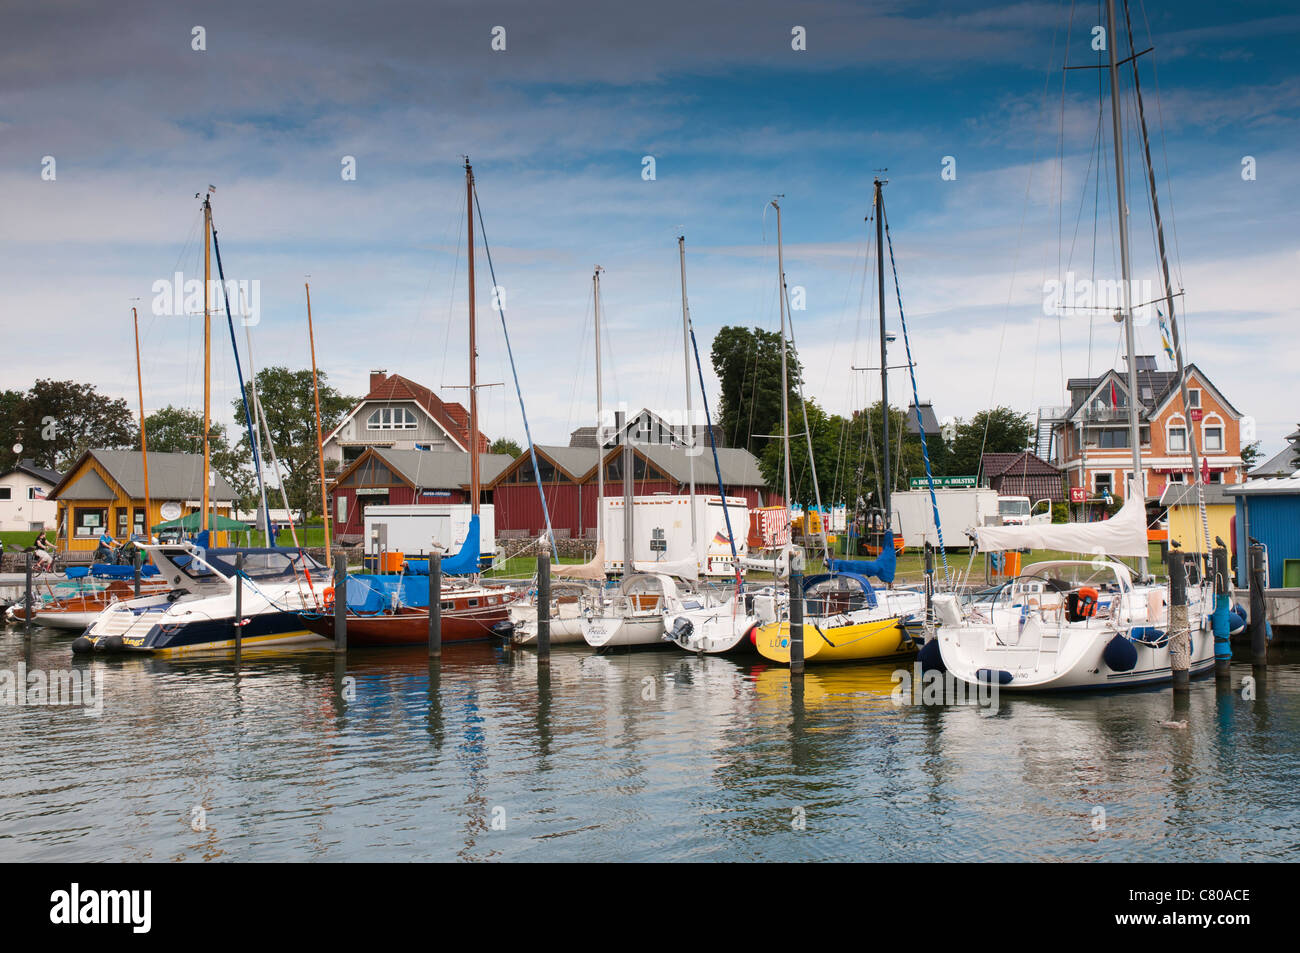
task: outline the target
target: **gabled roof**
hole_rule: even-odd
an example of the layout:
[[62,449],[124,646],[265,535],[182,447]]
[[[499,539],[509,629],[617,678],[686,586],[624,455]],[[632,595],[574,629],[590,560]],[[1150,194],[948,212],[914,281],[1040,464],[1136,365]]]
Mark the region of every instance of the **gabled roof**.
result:
[[[1168,483],[1159,500],[1159,506],[1198,506],[1198,497],[1193,484]],[[1222,484],[1201,484],[1205,505],[1233,505],[1233,501],[1225,491],[1229,488]]]
[[1062,472],[1053,465],[1043,460],[1031,451],[1026,450],[1018,453],[1007,452],[1003,453],[986,453],[982,455],[980,468],[985,477],[991,478],[998,477],[1009,473],[1031,475],[1043,474],[1058,475]]
[[1243,484],[1237,484],[1226,486],[1224,492],[1230,496],[1265,494],[1300,494],[1300,473],[1296,473],[1289,476],[1250,480]]
[[[378,459],[400,479],[414,489],[458,489],[468,487],[470,482],[470,463],[469,454],[451,451],[396,450],[387,448],[369,447],[355,461],[336,476],[328,488],[332,492],[348,476],[365,465],[368,460]],[[488,487],[515,459],[509,455],[482,453],[479,457],[481,486]]]
[[[1109,403],[1109,383],[1114,380],[1118,392],[1128,395],[1127,370],[1109,369],[1097,378],[1072,378],[1067,381],[1067,389],[1072,393],[1072,402],[1066,416],[1072,419],[1082,407],[1090,404],[1097,398]],[[1140,396],[1144,388],[1150,387],[1152,395],[1150,399],[1140,401],[1141,419],[1146,420],[1158,414],[1171,399],[1180,394],[1179,378],[1175,371],[1154,371],[1138,370],[1137,381]],[[1211,391],[1217,401],[1236,417],[1240,417],[1240,413],[1195,364],[1188,364],[1185,368],[1190,385]],[[1087,387],[1086,397],[1080,398],[1077,394]],[[1193,378],[1199,379],[1193,385]]]
[[[569,446],[533,445],[539,459],[546,459],[572,481],[579,482],[588,473],[594,471],[599,455],[594,445],[590,448]],[[493,482],[499,482],[522,466],[531,462],[530,452],[526,449],[495,477]]]
[[[927,401],[919,404],[921,421],[925,434],[929,436],[940,432],[940,425],[931,403]],[[908,406],[906,415],[907,425],[907,433],[911,435],[919,435],[920,431],[917,425],[917,412],[918,406],[914,403]]]
[[[721,471],[723,483],[728,486],[743,486],[766,487],[766,482],[759,468],[757,459],[748,451],[742,448],[721,448],[717,449],[718,467]],[[634,447],[635,451],[666,476],[681,484],[690,482],[691,460],[685,448],[651,445]],[[694,458],[694,472],[697,489],[707,490],[710,485],[716,486],[717,477],[711,451],[705,449]],[[623,449],[617,446],[606,453],[605,464],[617,460]],[[594,465],[583,478],[595,478]]]
[[1277,454],[1249,471],[1249,477],[1253,478],[1273,476],[1286,476],[1296,471],[1300,457],[1295,446],[1289,445]]
[[[102,499],[116,497],[115,491],[99,496],[89,496],[83,494],[110,488],[85,482],[85,476],[75,480],[88,459],[94,458],[130,499],[144,499],[144,481],[141,451],[109,450],[87,450],[47,496],[52,499]],[[154,500],[193,500],[203,498],[202,454],[152,452],[148,456],[150,497]],[[214,501],[235,501],[239,496],[223,475],[213,470],[215,482],[209,489],[209,498]],[[99,483],[105,482],[96,476]]]
[[[335,438],[342,426],[357,415],[367,403],[381,403],[388,404],[405,401],[411,401],[419,405],[456,444],[462,450],[466,450],[470,442],[469,437],[468,412],[463,405],[453,402],[444,402],[430,389],[398,374],[388,375],[372,375],[372,385],[369,393],[345,415],[336,428],[325,438],[326,442]],[[489,446],[488,439],[479,431],[479,452],[486,453]]]
[[[571,434],[569,447],[578,448],[597,449],[596,426],[584,426],[575,429]],[[643,408],[627,418],[626,425],[629,426],[645,418],[660,425],[666,429],[672,426],[666,422],[662,416],[647,408]],[[709,427],[703,424],[697,424],[693,429],[693,435],[698,446],[708,449],[710,445]],[[719,449],[726,446],[723,429],[720,424],[712,424],[713,440]],[[606,439],[612,439],[614,435],[609,433]]]
[[46,482],[53,486],[58,484],[63,477],[58,471],[38,466],[32,458],[23,458],[15,464],[12,469],[0,475],[2,477],[21,472]]

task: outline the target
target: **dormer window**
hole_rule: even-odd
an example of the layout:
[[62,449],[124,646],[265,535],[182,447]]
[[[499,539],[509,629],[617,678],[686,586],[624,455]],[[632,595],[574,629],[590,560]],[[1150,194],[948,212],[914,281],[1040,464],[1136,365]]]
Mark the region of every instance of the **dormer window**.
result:
[[373,411],[367,419],[367,430],[403,430],[416,429],[418,425],[417,420],[410,410],[400,407],[394,408],[384,408]]

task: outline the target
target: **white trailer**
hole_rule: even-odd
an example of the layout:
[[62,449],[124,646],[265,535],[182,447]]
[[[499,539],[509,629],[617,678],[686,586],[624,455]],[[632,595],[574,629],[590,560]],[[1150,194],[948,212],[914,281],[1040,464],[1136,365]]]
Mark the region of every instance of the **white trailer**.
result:
[[[413,557],[432,552],[437,545],[445,553],[457,553],[467,537],[472,507],[467,504],[380,505],[367,506],[364,516],[364,551],[368,556],[382,552],[400,552]],[[493,505],[488,504],[480,506],[480,557],[495,556],[495,527]]]
[[[1001,525],[997,491],[987,488],[938,488],[934,490],[946,548],[968,548],[971,543],[965,532],[975,527],[987,525]],[[891,500],[894,515],[892,525],[896,534],[901,534],[905,547],[921,547],[928,542],[937,546],[939,541],[929,489],[893,493]]]
[[[671,563],[689,559],[692,549],[690,495],[657,494],[634,497],[634,562]],[[724,506],[722,498],[716,494],[697,493],[694,499],[703,575],[713,577],[730,577],[734,575],[731,549],[727,535],[728,516],[738,556],[745,557],[749,527],[748,502],[742,497],[728,497]],[[606,497],[603,515],[606,572],[623,572],[624,546],[624,500],[620,497]]]

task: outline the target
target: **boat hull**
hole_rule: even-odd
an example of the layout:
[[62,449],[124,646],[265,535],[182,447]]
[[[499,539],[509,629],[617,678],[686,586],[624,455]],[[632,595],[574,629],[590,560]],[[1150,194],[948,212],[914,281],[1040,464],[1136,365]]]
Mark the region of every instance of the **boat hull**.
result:
[[[906,632],[901,618],[893,616],[842,625],[827,625],[814,617],[804,621],[804,660],[810,663],[882,661],[906,658],[915,654],[915,646]],[[760,654],[773,661],[788,665],[790,661],[789,621],[782,621],[755,629],[754,644]]]
[[743,613],[737,614],[732,603],[720,606],[686,611],[668,616],[665,621],[666,636],[673,644],[686,651],[701,654],[721,654],[750,653],[754,652],[753,631],[761,622],[756,615]]
[[[408,609],[395,612],[370,615],[348,615],[346,636],[349,647],[373,647],[422,645],[428,642],[429,615],[425,609]],[[443,643],[467,642],[496,638],[491,627],[507,619],[506,605],[469,610],[473,615],[444,610],[441,620],[441,638]],[[334,616],[321,616],[303,620],[310,630],[332,641],[334,636]]]
[[588,620],[583,620],[582,629],[584,641],[593,648],[626,647],[666,647],[664,616],[658,614],[651,616],[595,616]]

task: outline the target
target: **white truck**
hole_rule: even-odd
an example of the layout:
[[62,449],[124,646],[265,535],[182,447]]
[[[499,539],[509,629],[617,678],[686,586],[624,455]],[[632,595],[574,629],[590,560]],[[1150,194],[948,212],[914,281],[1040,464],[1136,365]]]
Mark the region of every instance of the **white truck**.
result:
[[[998,525],[1002,524],[997,491],[986,488],[936,488],[934,492],[946,548],[965,548],[972,545],[966,530],[985,525]],[[892,524],[894,532],[901,535],[905,546],[909,548],[920,548],[927,542],[937,546],[939,541],[929,489],[895,492],[891,497],[893,516]]]
[[[692,549],[690,495],[655,494],[633,498],[634,536],[633,558],[635,562],[672,564],[689,559]],[[697,493],[694,499],[699,546],[704,576],[730,578],[734,573],[731,548],[727,535],[727,517],[738,555],[743,558],[747,554],[746,542],[749,530],[748,504],[743,497],[726,497],[725,513],[722,498],[716,494]],[[624,500],[620,497],[606,497],[604,501],[603,526],[606,572],[623,572],[624,546]]]
[[998,496],[998,508],[1002,525],[1021,525],[1051,523],[1051,500],[1041,499],[1031,505],[1030,498],[1026,496]]
[[[366,555],[375,555],[380,552],[401,552],[412,558],[431,553],[436,545],[445,554],[458,552],[467,537],[471,513],[470,503],[460,504],[381,505],[366,507],[364,518],[364,551]],[[495,557],[495,527],[493,505],[487,504],[480,507],[480,557]]]

